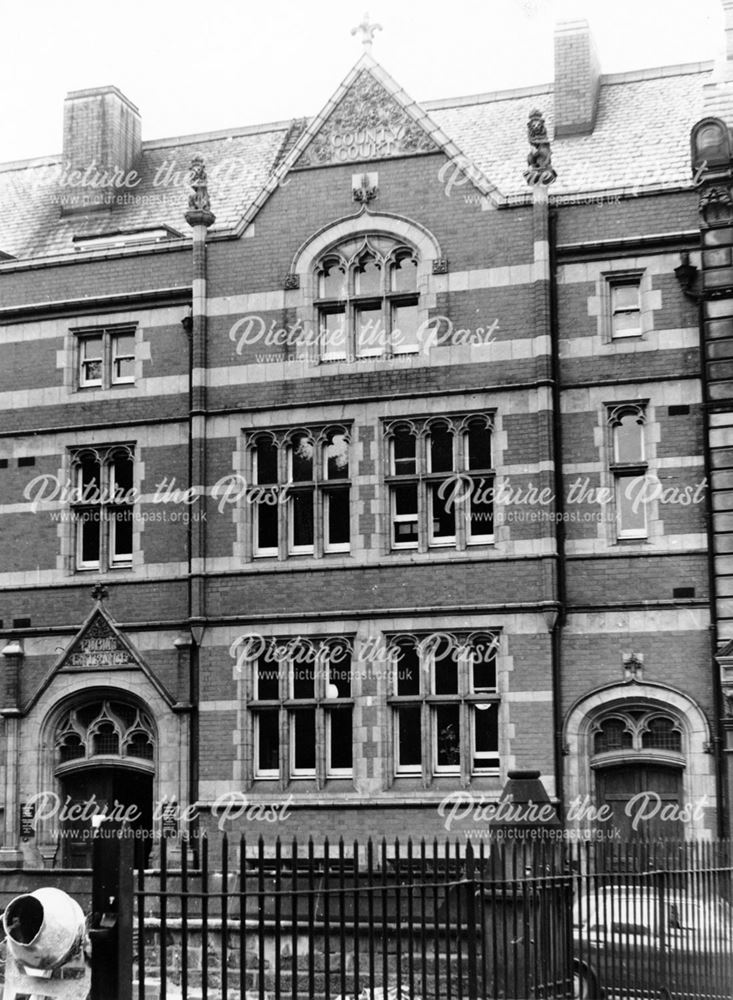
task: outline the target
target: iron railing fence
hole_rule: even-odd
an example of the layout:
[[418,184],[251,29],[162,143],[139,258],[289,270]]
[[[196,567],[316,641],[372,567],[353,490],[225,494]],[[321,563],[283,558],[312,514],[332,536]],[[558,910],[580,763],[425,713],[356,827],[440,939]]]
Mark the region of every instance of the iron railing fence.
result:
[[167,841],[161,841],[159,868],[137,871],[133,892],[136,921],[135,989],[138,1000],[321,1000],[358,997],[362,1000],[462,1000],[598,996],[733,999],[732,843],[642,842],[623,843],[514,840],[446,843],[407,842],[301,843],[201,838],[196,842],[196,867],[184,849],[170,866]]

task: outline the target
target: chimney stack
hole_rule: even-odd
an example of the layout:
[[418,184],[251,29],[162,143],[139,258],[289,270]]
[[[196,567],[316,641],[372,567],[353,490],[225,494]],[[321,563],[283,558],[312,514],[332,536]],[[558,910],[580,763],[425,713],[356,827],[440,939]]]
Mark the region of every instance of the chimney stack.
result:
[[555,32],[554,131],[555,137],[589,134],[593,131],[597,109],[600,74],[600,64],[595,44],[588,22],[583,19],[558,24]]
[[722,0],[723,21],[724,33],[721,42],[720,54],[716,60],[714,72],[709,82],[704,87],[704,114],[722,119],[729,127],[733,127],[733,0]]
[[141,122],[138,108],[113,85],[71,92],[66,97],[64,107],[63,162],[61,201],[63,213],[87,212],[107,208],[115,204],[115,197],[134,190],[135,171],[141,152]]

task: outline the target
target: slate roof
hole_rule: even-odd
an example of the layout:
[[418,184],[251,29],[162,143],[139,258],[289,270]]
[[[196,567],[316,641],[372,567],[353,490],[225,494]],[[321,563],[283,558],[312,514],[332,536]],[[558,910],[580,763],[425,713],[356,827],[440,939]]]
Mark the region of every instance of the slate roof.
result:
[[[190,161],[197,153],[205,159],[216,222],[211,234],[235,231],[266,199],[267,191],[306,139],[305,134],[320,118],[310,121],[296,120],[209,134],[143,143],[142,163],[137,167],[141,180],[127,200],[111,209],[84,216],[61,216],[56,178],[61,165],[61,156],[0,165],[0,251],[22,259],[76,253],[73,237],[111,231],[166,226],[188,239],[191,232],[183,218],[190,191],[187,181]],[[691,126],[703,116],[703,87],[710,82],[712,65],[705,63],[602,77],[595,130],[589,135],[553,140],[551,153],[558,178],[549,191],[558,200],[596,191],[690,188],[689,137]],[[553,135],[552,85],[414,105],[448,152],[460,151],[475,165],[479,186],[498,192],[499,200],[528,197],[528,190],[522,176],[529,149],[525,126],[531,110],[540,108]],[[382,78],[399,88],[382,69],[373,63]],[[401,101],[410,100],[399,90]]]
[[[690,186],[691,179],[689,138],[692,125],[703,117],[703,85],[710,80],[710,68],[696,64],[655,71],[659,75],[635,80],[653,70],[607,77],[601,85],[595,126],[592,134],[552,140],[552,163],[558,175],[549,192],[553,196],[612,189]],[[536,88],[531,95],[501,99],[500,95],[488,95],[471,104],[449,106],[447,101],[425,106],[430,115],[505,196],[525,194],[527,189],[522,174],[527,149],[526,120],[535,107],[543,112],[550,137],[554,130],[552,86],[543,90]]]

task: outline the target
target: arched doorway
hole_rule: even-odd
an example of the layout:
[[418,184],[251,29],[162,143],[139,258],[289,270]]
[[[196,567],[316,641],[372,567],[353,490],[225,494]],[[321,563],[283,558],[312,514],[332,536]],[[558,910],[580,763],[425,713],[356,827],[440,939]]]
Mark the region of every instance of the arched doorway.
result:
[[611,816],[602,822],[619,830],[622,839],[682,838],[684,834],[680,817],[683,800],[682,770],[685,765],[682,749],[682,735],[679,722],[669,714],[656,710],[617,708],[597,718],[591,730],[592,744],[591,766],[595,772],[597,806]]
[[65,867],[89,867],[91,860],[92,816],[103,812],[114,821],[127,821],[136,834],[143,860],[147,861],[152,847],[153,821],[153,780],[155,768],[155,731],[151,717],[144,709],[128,701],[110,697],[80,703],[65,711],[58,721],[55,732],[56,776],[59,782],[63,808],[59,818],[60,862]]
[[[715,830],[716,793],[714,759],[710,753],[710,727],[704,712],[688,695],[666,685],[652,682],[626,682],[595,688],[579,698],[569,710],[565,722],[566,751],[564,795],[568,810],[568,826],[582,836],[592,827],[611,832],[615,825],[623,838],[689,838],[705,836]],[[606,821],[596,820],[597,811],[605,806]],[[634,817],[640,816],[634,829]]]

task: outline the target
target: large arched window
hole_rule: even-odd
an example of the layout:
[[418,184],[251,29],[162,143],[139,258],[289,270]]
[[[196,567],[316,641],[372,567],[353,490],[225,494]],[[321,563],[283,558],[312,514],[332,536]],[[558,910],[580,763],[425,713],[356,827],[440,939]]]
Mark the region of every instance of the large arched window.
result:
[[350,239],[329,250],[316,261],[316,305],[318,314],[320,355],[322,360],[333,361],[416,353],[419,349],[418,288],[418,256],[415,248],[392,237],[374,234]]

